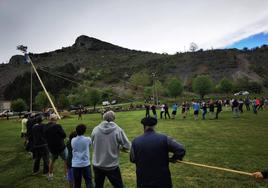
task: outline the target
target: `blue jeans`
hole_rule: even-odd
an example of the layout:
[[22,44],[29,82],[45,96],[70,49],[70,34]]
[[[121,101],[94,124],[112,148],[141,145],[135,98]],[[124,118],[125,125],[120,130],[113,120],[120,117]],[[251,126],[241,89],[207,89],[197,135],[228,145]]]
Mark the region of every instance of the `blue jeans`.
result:
[[85,180],[86,188],[91,188],[93,187],[92,182],[92,178],[90,164],[89,166],[83,167],[73,167],[74,184],[74,188],[81,188],[81,187],[82,175],[84,179]]
[[253,105],[253,110],[254,114],[257,114],[257,108],[258,106],[257,105]]
[[207,110],[203,110],[202,117],[203,121],[204,120],[206,116]]

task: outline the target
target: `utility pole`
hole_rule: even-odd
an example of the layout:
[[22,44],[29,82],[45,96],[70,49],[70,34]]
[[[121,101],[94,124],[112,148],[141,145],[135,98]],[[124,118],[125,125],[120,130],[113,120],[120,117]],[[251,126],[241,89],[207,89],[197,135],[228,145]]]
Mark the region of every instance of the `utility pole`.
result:
[[153,83],[152,91],[153,95],[153,100],[155,105],[155,88],[154,90],[155,82],[154,81],[155,73],[152,73]]
[[153,86],[154,100],[154,104],[158,105],[158,95],[157,91],[156,82],[155,77],[156,79],[156,73],[152,73],[153,81]]
[[[155,87],[156,101],[156,102],[157,107],[159,105],[158,102],[159,101],[157,88],[156,81],[155,82]],[[156,77],[156,72],[155,74],[155,79]]]
[[158,102],[159,101],[158,97],[158,93],[156,84],[155,85],[156,100],[156,105],[158,106],[159,105]]
[[30,88],[30,113],[32,113],[32,88],[33,90],[32,83],[33,79],[32,75],[33,71],[31,66],[31,81],[30,85],[31,83]]

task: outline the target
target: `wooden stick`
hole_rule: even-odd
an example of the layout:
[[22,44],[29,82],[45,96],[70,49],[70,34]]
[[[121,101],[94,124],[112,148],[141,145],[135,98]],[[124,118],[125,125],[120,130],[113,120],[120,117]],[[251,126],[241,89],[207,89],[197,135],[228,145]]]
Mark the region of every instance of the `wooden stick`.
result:
[[33,68],[33,69],[37,76],[44,91],[47,96],[50,103],[55,112],[59,119],[61,119],[61,118],[55,106],[54,105],[53,101],[52,100],[49,95],[49,94],[46,89],[36,69],[31,59],[30,58],[30,57],[27,53],[27,57],[31,64]]
[[235,173],[245,175],[252,176],[252,173],[246,172],[235,170],[230,169],[226,168],[219,167],[206,165],[202,164],[194,163],[193,162],[181,161],[177,160],[178,163],[181,163],[195,166],[207,168],[219,170],[224,171]]

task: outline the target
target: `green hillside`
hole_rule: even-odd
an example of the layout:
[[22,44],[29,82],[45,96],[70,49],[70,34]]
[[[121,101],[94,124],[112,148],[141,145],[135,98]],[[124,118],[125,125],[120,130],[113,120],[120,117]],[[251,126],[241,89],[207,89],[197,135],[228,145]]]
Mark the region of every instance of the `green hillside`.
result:
[[[89,86],[100,89],[104,88],[113,90],[118,95],[123,95],[122,92],[132,96],[137,94],[136,88],[132,87],[130,81],[132,75],[136,73],[143,72],[147,74],[151,77],[152,73],[156,73],[156,78],[163,84],[167,83],[172,76],[180,79],[186,89],[191,90],[191,84],[194,77],[201,74],[209,74],[216,85],[224,76],[234,82],[239,82],[244,79],[250,82],[259,83],[263,89],[268,88],[268,76],[265,74],[268,70],[268,45],[263,47],[250,50],[238,50],[234,49],[198,51],[194,52],[178,53],[172,55],[138,51],[124,48],[85,36],[78,37],[73,45],[56,51],[39,54],[29,54],[37,67],[49,91],[54,95],[61,93],[69,94],[71,89],[86,81],[90,82]],[[23,97],[26,101],[29,92],[30,84],[30,65],[24,64],[24,58],[21,56],[13,56],[8,64],[0,65],[0,96],[7,100]],[[34,91],[34,97],[41,88],[35,78]],[[61,79],[68,77],[69,81]],[[149,85],[152,85],[153,80],[151,79]]]

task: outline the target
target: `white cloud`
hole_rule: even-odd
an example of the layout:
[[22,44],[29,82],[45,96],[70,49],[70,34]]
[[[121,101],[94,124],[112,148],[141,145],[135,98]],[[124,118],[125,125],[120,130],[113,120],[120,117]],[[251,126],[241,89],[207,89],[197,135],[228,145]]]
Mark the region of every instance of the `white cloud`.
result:
[[260,33],[268,33],[268,16],[267,16],[255,22],[236,30],[231,33],[226,34],[226,36],[223,36],[217,40],[210,41],[206,43],[205,43],[201,45],[205,48],[209,48],[211,46],[215,47],[216,48],[222,48],[230,45],[236,42],[253,35]]

